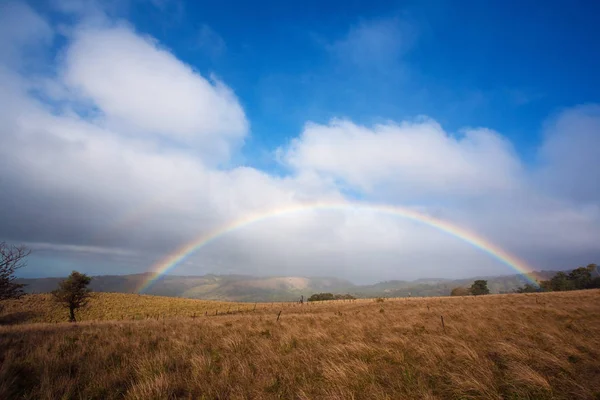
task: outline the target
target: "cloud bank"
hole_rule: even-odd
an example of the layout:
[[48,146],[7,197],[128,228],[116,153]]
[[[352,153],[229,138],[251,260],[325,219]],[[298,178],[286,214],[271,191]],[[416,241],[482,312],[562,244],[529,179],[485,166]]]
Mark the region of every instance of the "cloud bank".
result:
[[[363,126],[342,117],[323,124],[307,121],[297,137],[273,150],[285,173],[276,173],[233,163],[252,127],[233,88],[179,60],[169,49],[122,21],[83,18],[61,33],[34,10],[20,3],[3,3],[0,18],[0,140],[0,240],[30,243],[36,252],[30,266],[30,275],[60,275],[73,266],[91,273],[142,272],[185,243],[252,212],[276,209],[303,202],[320,201],[385,203],[407,206],[475,231],[541,270],[595,261],[600,254],[600,181],[597,152],[600,147],[600,106],[588,105],[567,109],[548,120],[543,140],[533,160],[524,160],[501,133],[484,127],[448,132],[432,118],[424,117]],[[187,259],[174,273],[240,273],[290,275],[334,275],[359,281],[465,276],[510,273],[508,268],[468,244],[421,224],[374,213],[308,211],[269,219],[230,233]],[[365,36],[360,27],[346,41]],[[24,30],[17,21],[25,20],[33,28]],[[60,46],[58,56],[52,56],[51,46]]]

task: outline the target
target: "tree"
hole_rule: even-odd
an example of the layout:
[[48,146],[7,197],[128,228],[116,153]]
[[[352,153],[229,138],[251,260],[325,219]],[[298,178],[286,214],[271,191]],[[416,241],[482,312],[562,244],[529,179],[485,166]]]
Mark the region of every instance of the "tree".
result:
[[470,293],[469,289],[462,287],[455,287],[457,288],[453,288],[451,292],[451,296],[466,296],[470,295]]
[[564,291],[571,290],[575,289],[573,281],[570,280],[568,275],[563,272],[557,272],[551,279],[546,281],[542,281],[540,284],[544,290],[553,291]]
[[76,322],[75,310],[87,305],[91,290],[87,287],[91,281],[91,277],[76,271],[73,271],[68,278],[62,281],[59,285],[58,289],[54,290],[52,293],[56,301],[69,308],[70,316],[69,322]]
[[14,298],[19,298],[24,294],[23,290],[24,284],[15,283],[15,271],[25,266],[27,263],[23,260],[30,254],[30,250],[27,247],[23,246],[10,245],[4,242],[0,242],[0,300],[4,300]]
[[587,288],[590,283],[592,279],[591,272],[590,268],[583,267],[579,267],[571,271],[568,276],[569,281],[571,281],[574,289],[583,289]]
[[489,294],[489,290],[487,286],[487,280],[475,280],[470,289],[471,294],[476,295],[484,295]]
[[596,288],[600,288],[600,277],[594,277],[596,278],[592,278],[587,288],[592,289]]

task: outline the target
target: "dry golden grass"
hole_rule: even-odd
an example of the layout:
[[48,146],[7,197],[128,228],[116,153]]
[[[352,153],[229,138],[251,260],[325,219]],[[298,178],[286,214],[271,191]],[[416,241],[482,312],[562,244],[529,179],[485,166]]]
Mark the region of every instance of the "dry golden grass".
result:
[[[326,399],[600,399],[600,290],[587,291],[523,295],[497,295],[478,297],[386,300],[382,303],[371,300],[288,306],[259,304],[257,309],[226,315],[98,322],[25,324],[0,327],[0,398],[49,399],[176,399],[247,399],[251,398]],[[124,309],[135,302],[136,295],[123,295]],[[444,316],[445,332],[442,327],[440,316]],[[173,308],[173,315],[184,312]]]
[[[218,312],[224,313],[228,311],[232,313],[252,310],[255,304],[199,300],[180,298],[145,295],[114,293],[92,293],[89,305],[76,312],[77,321],[135,320],[146,319],[155,319],[204,315],[206,313],[214,314]],[[37,294],[33,295],[27,295],[18,300],[6,301],[0,305],[0,325],[3,321],[8,323],[51,322],[63,322],[68,321],[68,310],[55,302],[50,294]]]

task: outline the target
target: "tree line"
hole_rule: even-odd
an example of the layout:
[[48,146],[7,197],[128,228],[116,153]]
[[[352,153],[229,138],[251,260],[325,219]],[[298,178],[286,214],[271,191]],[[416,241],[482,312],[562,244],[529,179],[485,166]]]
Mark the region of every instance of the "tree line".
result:
[[[516,290],[517,293],[545,292],[552,291],[563,291],[578,290],[600,288],[600,274],[598,272],[598,266],[595,264],[590,264],[585,267],[579,267],[568,272],[557,272],[553,277],[548,280],[543,280],[539,282],[539,287],[532,284],[526,284],[522,287]],[[599,276],[593,277],[592,276],[594,272]]]
[[308,299],[309,302],[317,301],[338,300],[353,300],[357,298],[349,294],[344,294],[322,293],[318,293],[310,296]]
[[[575,268],[569,272],[558,272],[549,279],[540,281],[538,285],[528,283],[512,292],[514,293],[531,293],[540,292],[561,291],[578,290],[600,288],[600,275],[597,264],[589,264],[588,266]],[[451,296],[483,295],[489,293],[486,280],[476,280],[469,288],[459,287],[452,289]],[[592,277],[595,272],[597,277]]]

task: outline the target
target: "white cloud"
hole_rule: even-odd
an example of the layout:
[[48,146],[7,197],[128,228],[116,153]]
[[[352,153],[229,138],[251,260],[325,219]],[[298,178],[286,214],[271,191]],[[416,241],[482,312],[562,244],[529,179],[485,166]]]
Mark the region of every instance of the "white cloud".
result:
[[153,39],[141,37],[125,26],[96,28],[84,27],[76,32],[65,56],[64,81],[80,95],[92,101],[106,118],[105,123],[112,128],[145,135],[154,134],[181,143],[194,146],[206,156],[220,160],[227,159],[233,146],[238,145],[247,132],[248,124],[243,110],[231,89],[216,79],[210,81],[177,59],[168,51],[159,47]]
[[334,120],[329,125],[307,124],[301,136],[293,141],[283,153],[283,160],[296,170],[310,170],[339,180],[366,193],[383,192],[401,199],[412,199],[424,196],[468,196],[486,194],[491,190],[500,191],[510,190],[519,184],[518,177],[521,171],[521,166],[509,143],[498,134],[486,129],[470,129],[455,137],[446,133],[439,124],[429,119],[421,119],[414,122],[390,123],[367,128],[345,120]]
[[600,105],[588,105],[573,108],[562,112],[547,125],[545,139],[539,154],[542,167],[536,177],[542,184],[547,186],[559,197],[581,201],[598,203],[600,199],[600,157],[598,149],[600,148]]

